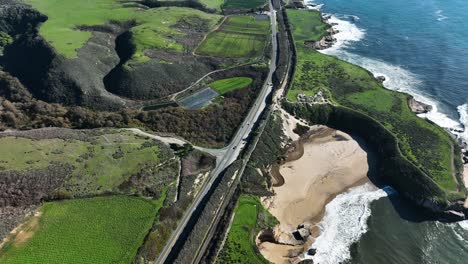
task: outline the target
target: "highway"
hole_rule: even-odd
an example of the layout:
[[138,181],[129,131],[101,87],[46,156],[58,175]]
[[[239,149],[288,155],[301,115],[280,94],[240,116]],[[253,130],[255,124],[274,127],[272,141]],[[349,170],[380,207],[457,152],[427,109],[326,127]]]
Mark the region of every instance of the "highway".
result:
[[242,149],[245,147],[246,141],[252,131],[254,125],[267,105],[266,98],[272,93],[272,76],[276,69],[277,41],[277,34],[276,13],[270,0],[269,5],[269,14],[271,25],[271,33],[272,53],[269,68],[269,72],[261,91],[246,117],[228,146],[222,149],[216,151],[212,150],[206,152],[217,154],[217,164],[204,184],[196,196],[192,204],[186,211],[183,217],[180,221],[176,229],[173,233],[155,263],[165,263],[173,247],[178,240],[185,227],[191,218],[193,213],[207,194],[218,177],[225,169],[237,159]]

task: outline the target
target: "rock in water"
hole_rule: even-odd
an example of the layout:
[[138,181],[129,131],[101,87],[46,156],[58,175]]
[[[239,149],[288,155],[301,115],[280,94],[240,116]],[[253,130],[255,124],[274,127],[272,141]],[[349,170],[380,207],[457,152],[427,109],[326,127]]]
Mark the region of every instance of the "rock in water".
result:
[[421,114],[426,113],[432,110],[432,106],[418,101],[413,98],[411,98],[408,100],[408,104],[412,111],[417,114]]
[[386,80],[385,76],[377,76],[376,79],[382,83]]
[[314,256],[315,255],[317,250],[314,248],[310,248],[307,252],[308,255]]

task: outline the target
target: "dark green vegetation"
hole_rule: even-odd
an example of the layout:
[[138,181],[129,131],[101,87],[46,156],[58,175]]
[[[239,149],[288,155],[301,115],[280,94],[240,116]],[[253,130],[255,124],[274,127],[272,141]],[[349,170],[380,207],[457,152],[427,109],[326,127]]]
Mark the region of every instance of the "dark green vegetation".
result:
[[448,198],[452,199],[464,194],[457,194],[457,182],[454,176],[458,174],[453,168],[454,160],[459,158],[453,155],[455,146],[453,141],[447,133],[442,128],[416,116],[409,107],[407,102],[409,95],[385,89],[381,83],[374,78],[372,74],[364,69],[330,56],[324,55],[310,48],[306,44],[307,40],[315,41],[325,34],[326,26],[322,24],[320,14],[314,11],[307,11],[287,10],[296,43],[297,59],[296,73],[291,89],[288,94],[288,98],[295,102],[297,93],[314,94],[320,90],[329,98],[335,106],[323,105],[318,105],[311,107],[286,103],[288,110],[299,116],[318,123],[326,124],[345,131],[358,132],[370,141],[385,156],[384,167],[385,178],[396,186],[398,190],[406,194],[419,202],[428,199],[441,202]]
[[139,198],[120,196],[109,196],[45,203],[40,210],[42,214],[37,220],[35,216],[27,223],[28,227],[29,237],[18,237],[2,249],[0,256],[1,263],[118,263],[131,263],[153,222],[154,217],[162,205],[162,201],[155,201]]
[[226,0],[223,6],[223,9],[255,9],[263,6],[266,5],[266,1],[264,0]]
[[232,78],[224,79],[213,82],[207,85],[213,89],[220,94],[224,94],[231,91],[238,89],[244,88],[251,84],[253,80],[251,78],[247,77],[234,77]]
[[247,195],[241,195],[236,206],[234,219],[226,241],[226,243],[217,260],[217,263],[268,263],[258,251],[256,244],[255,239],[259,231],[266,228],[271,228],[279,222],[262,206],[258,197]]
[[264,19],[262,20],[254,16],[246,15],[240,16],[231,16],[227,17],[223,24],[216,30],[210,33],[198,48],[195,54],[207,56],[235,58],[247,57],[252,58],[261,56],[264,52],[269,34],[269,19]]
[[172,132],[189,140],[193,143],[199,145],[220,147],[228,143],[231,138],[235,133],[243,118],[254,101],[263,84],[264,77],[266,76],[266,68],[262,66],[258,67],[253,67],[249,66],[235,69],[231,71],[218,73],[213,76],[214,79],[223,79],[230,78],[234,76],[244,76],[252,79],[253,81],[249,86],[229,92],[223,95],[223,102],[219,104],[214,103],[204,108],[196,110],[186,110],[182,108],[169,108],[146,112],[143,112],[137,115],[138,120],[154,130],[164,132]]
[[[270,176],[268,175],[267,168],[276,162],[283,154],[282,146],[284,138],[282,127],[282,121],[277,114],[272,114],[268,118],[265,128],[252,154],[248,164],[242,176],[240,186],[240,196],[234,201],[237,201],[233,210],[234,218],[223,248],[218,256],[217,263],[268,263],[258,251],[255,239],[261,230],[265,231],[260,238],[263,242],[267,240],[272,236],[271,230],[278,222],[263,206],[260,202],[260,197],[274,195],[268,190],[271,185]],[[230,221],[230,213],[225,222]],[[259,168],[261,173],[257,172]]]
[[5,89],[0,89],[0,117],[0,131],[7,128],[24,129],[39,128],[48,126],[86,129],[104,127],[145,127],[156,131],[174,133],[185,138],[194,144],[208,146],[221,146],[227,143],[239,125],[262,85],[266,70],[263,66],[255,67],[248,66],[214,74],[213,78],[217,80],[231,78],[235,76],[243,76],[253,79],[252,83],[246,87],[224,94],[222,104],[213,104],[203,109],[197,110],[187,110],[180,107],[168,107],[157,110],[147,111],[140,111],[128,109],[117,112],[105,112],[95,111],[82,107],[71,107],[48,103],[35,99],[19,81],[6,73],[0,71],[0,86]]

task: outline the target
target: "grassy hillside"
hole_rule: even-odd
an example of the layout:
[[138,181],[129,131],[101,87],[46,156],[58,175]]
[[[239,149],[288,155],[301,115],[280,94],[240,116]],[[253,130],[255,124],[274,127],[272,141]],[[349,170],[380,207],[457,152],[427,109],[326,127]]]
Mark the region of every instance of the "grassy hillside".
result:
[[70,193],[79,195],[83,194],[98,193],[114,190],[131,176],[137,174],[146,166],[150,164],[157,165],[170,160],[174,156],[168,150],[157,142],[136,136],[130,132],[123,131],[118,133],[109,131],[82,140],[74,139],[61,139],[57,138],[36,140],[24,137],[0,137],[0,172],[31,173],[35,171],[42,170],[54,165],[70,166],[73,168],[64,184],[63,189]]
[[209,84],[206,86],[210,87],[220,94],[222,94],[239,89],[244,88],[251,84],[253,80],[251,79],[253,78],[245,77],[232,77],[234,78],[229,78],[216,81]]
[[260,56],[264,50],[267,42],[269,31],[269,27],[270,23],[268,19],[261,20],[251,15],[229,16],[220,27],[220,28],[213,32],[209,33],[207,37],[197,49],[195,54],[208,56],[232,58],[247,57],[253,57]]
[[314,11],[288,10],[288,15],[296,45],[297,55],[297,62],[296,73],[288,97],[291,101],[296,101],[296,94],[303,93],[310,95],[315,94],[319,89],[329,96],[333,103],[358,111],[367,115],[380,123],[397,138],[399,147],[404,157],[432,178],[441,187],[447,191],[457,192],[457,183],[454,177],[453,165],[453,142],[449,135],[440,127],[418,117],[409,109],[407,102],[409,95],[385,89],[381,83],[375,79],[371,73],[360,67],[347,63],[336,58],[319,53],[305,45],[304,40],[319,40],[327,26],[321,22],[320,14]]
[[111,21],[122,22],[135,21],[137,25],[130,29],[132,40],[136,47],[136,51],[133,59],[139,61],[148,60],[143,51],[149,49],[161,49],[179,52],[183,52],[183,46],[174,39],[185,36],[185,33],[173,27],[180,21],[189,22],[191,18],[199,18],[204,19],[210,28],[218,22],[221,16],[212,14],[208,14],[198,10],[188,8],[170,7],[147,9],[143,9],[131,1],[106,0],[84,1],[65,0],[61,1],[49,0],[27,0],[25,1],[50,18],[40,27],[40,34],[61,54],[69,58],[77,57],[77,51],[91,38],[92,32],[84,30],[79,30],[79,26],[96,26],[103,25]]
[[45,203],[40,210],[42,214],[38,219],[34,216],[27,224],[27,234],[19,235],[3,248],[0,254],[0,262],[5,264],[46,263],[131,263],[151,226],[156,215],[162,204],[162,199],[155,201],[132,197],[116,196],[110,196]]
[[277,220],[267,211],[263,207],[258,197],[249,195],[241,195],[236,206],[234,219],[225,244],[217,260],[217,263],[270,263],[257,251],[255,239],[258,233],[262,229],[268,227],[272,227],[277,224]]

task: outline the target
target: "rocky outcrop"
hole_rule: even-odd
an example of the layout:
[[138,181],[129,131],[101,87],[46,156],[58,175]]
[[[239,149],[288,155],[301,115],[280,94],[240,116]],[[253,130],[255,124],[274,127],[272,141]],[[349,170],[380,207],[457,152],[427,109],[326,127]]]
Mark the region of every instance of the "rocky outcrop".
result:
[[331,47],[336,43],[336,39],[331,34],[322,38],[321,40],[317,41],[306,41],[305,44],[310,47],[316,50],[323,50]]
[[386,79],[386,77],[384,76],[376,76],[376,78],[379,82],[383,83]]
[[301,94],[303,93],[298,94],[296,98],[297,98],[298,102],[306,104],[311,104],[309,105],[316,104],[331,104],[328,94],[325,89],[320,89],[312,96],[308,96],[305,94]]
[[408,99],[408,104],[410,108],[413,112],[417,114],[421,114],[426,113],[432,110],[432,106],[418,101],[411,97],[412,98]]
[[[326,30],[326,35],[323,37],[318,41],[305,41],[305,44],[310,47],[316,50],[323,50],[331,47],[336,43],[337,39],[333,36],[339,32],[333,28],[333,24],[329,24],[330,28]],[[328,16],[324,16],[323,18],[324,22],[327,22],[330,17]]]

